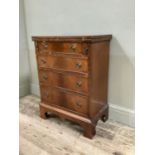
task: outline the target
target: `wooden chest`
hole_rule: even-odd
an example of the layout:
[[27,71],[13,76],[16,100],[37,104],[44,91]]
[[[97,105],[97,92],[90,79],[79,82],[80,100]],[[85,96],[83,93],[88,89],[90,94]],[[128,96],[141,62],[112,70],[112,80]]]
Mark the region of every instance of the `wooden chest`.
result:
[[108,73],[109,51],[109,46],[112,35],[101,35],[99,36],[36,36],[32,37],[32,39],[35,43],[35,46],[37,62],[39,79],[41,96],[40,111],[40,116],[44,119],[48,117],[49,112],[57,115],[62,118],[68,119],[77,123],[81,125],[84,129],[84,137],[92,138],[95,134],[95,129],[97,122],[100,118],[105,122],[108,118],[107,87],[108,89]]

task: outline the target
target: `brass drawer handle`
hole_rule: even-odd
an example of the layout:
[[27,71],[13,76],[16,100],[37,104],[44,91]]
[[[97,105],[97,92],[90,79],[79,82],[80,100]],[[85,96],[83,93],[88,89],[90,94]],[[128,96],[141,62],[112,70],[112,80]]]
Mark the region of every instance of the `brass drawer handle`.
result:
[[76,102],[77,107],[80,108],[81,108],[81,106],[80,102]]
[[44,64],[46,64],[46,60],[42,59],[41,58],[41,62]]
[[44,80],[47,80],[48,79],[47,75],[43,74],[43,76],[42,76]]
[[44,45],[44,48],[48,48],[48,45]]
[[74,53],[75,51],[77,46],[78,45],[74,44],[70,46],[70,48]]
[[76,68],[79,69],[83,66],[82,65],[81,63],[76,63]]
[[82,85],[82,81],[77,81],[76,84],[77,87],[81,87]]
[[84,50],[84,54],[87,55],[88,55],[88,48],[85,48]]
[[46,49],[48,48],[48,43],[44,41],[45,42],[42,42],[43,47]]

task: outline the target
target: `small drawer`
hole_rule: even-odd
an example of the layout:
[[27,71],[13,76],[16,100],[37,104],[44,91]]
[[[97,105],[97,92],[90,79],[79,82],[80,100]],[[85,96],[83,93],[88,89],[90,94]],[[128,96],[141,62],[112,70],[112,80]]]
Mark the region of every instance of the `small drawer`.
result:
[[38,56],[38,64],[40,68],[48,68],[62,70],[67,71],[82,72],[86,72],[87,74],[88,70],[88,64],[87,59],[73,58],[66,57],[60,56]]
[[72,54],[87,55],[89,50],[89,48],[88,44],[84,43],[67,43],[55,42],[44,41],[36,43],[38,44],[38,52],[41,54],[50,54],[57,53]]
[[50,71],[39,70],[39,75],[40,83],[43,84],[48,84],[54,87],[59,87],[71,90],[72,91],[78,92],[81,93],[86,93],[84,94],[88,93],[88,79],[84,77],[72,75],[70,74],[61,73]]
[[51,50],[51,44],[49,42],[45,41],[39,41],[37,42],[38,52],[40,54],[47,54],[48,55]]

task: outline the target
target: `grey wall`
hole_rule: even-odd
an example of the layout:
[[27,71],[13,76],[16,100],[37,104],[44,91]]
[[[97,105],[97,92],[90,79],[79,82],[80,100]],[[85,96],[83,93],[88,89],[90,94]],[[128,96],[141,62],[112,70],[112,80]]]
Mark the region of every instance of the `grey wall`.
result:
[[110,118],[114,119],[127,124],[133,126],[134,110],[134,0],[64,0],[25,0],[25,11],[26,19],[27,37],[30,57],[31,73],[31,93],[39,95],[38,80],[36,63],[34,49],[34,45],[31,39],[32,35],[83,35],[112,34],[113,38],[111,43],[110,60],[109,83],[109,94],[110,114]]
[[30,89],[29,85],[30,81],[29,78],[30,80],[30,70],[29,65],[28,48],[27,38],[25,23],[24,5],[23,0],[20,0],[19,3],[19,7],[20,5],[19,10],[19,87],[20,97],[23,96],[24,96],[30,93]]

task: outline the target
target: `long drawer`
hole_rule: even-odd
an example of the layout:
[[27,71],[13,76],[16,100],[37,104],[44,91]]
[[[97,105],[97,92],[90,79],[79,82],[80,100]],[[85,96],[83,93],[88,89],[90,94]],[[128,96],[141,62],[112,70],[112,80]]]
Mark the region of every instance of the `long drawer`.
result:
[[40,87],[41,89],[41,98],[42,102],[46,102],[44,103],[51,105],[56,105],[62,107],[63,107],[72,111],[73,111],[87,115],[88,113],[88,98],[84,96],[81,96],[76,94],[68,93],[59,89],[53,89],[50,87],[46,86],[42,86]]
[[39,55],[37,56],[38,62],[38,67],[41,68],[48,68],[62,70],[77,72],[82,72],[87,73],[88,71],[88,64],[87,59],[72,58],[68,57],[60,56],[49,56],[43,55]]
[[72,91],[83,93],[88,93],[88,79],[84,77],[78,76],[74,74],[67,74],[59,72],[55,72],[48,70],[39,70],[39,74],[40,84],[47,85],[49,85],[53,87],[60,87],[71,90]]
[[38,42],[38,53],[41,54],[46,54],[59,53],[74,54],[79,55],[83,56],[81,55],[87,55],[88,53],[88,49],[89,51],[88,45],[85,43],[81,44],[83,43],[62,43],[45,41],[42,41]]

